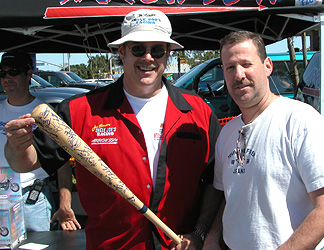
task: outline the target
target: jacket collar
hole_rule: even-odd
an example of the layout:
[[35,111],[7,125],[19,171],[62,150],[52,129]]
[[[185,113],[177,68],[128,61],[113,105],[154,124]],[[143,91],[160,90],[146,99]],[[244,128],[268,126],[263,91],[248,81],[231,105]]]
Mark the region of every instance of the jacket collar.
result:
[[[124,102],[125,96],[123,89],[123,74],[116,82],[110,85],[109,92],[107,99],[104,106],[104,109],[118,109],[122,104]],[[181,89],[172,85],[166,78],[162,77],[162,80],[166,87],[168,92],[169,97],[177,108],[181,111],[183,112],[187,112],[194,109],[192,107],[181,94]]]

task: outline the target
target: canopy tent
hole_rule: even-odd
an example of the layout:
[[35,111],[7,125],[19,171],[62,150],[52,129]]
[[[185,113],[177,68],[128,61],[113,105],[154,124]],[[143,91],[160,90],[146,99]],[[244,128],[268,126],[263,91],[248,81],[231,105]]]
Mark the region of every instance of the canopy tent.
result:
[[311,28],[318,20],[318,15],[324,11],[324,6],[321,1],[285,0],[280,1],[274,0],[265,1],[259,0],[167,0],[163,1],[153,0],[142,0],[138,2],[132,0],[28,0],[1,0],[0,7],[0,32],[1,38],[0,51],[20,50],[38,53],[59,53],[110,52],[106,44],[120,37],[120,26],[124,15],[135,9],[146,8],[160,9],[168,15],[171,21],[173,29],[173,38],[180,43],[188,50],[218,49],[218,40],[230,31],[245,29],[258,33],[264,38],[267,45],[288,37],[293,36],[304,30]]

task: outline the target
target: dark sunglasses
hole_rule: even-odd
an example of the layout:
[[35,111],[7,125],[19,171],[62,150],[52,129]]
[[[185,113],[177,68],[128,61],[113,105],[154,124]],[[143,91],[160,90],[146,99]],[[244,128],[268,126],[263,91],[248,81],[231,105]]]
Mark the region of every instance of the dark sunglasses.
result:
[[11,76],[16,76],[23,72],[23,70],[21,69],[16,69],[12,68],[7,71],[3,70],[0,70],[0,78],[5,78],[8,73]]
[[[161,45],[156,45],[151,47],[150,55],[154,58],[158,59],[163,57],[164,56],[166,52],[165,48]],[[131,47],[129,47],[132,54],[136,57],[143,57],[146,52],[147,48],[143,45],[139,44],[140,45],[135,45]]]

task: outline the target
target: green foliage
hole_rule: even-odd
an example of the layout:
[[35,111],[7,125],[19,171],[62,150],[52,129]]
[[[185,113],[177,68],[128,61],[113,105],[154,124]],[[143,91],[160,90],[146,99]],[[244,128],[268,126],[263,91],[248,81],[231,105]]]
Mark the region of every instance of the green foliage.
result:
[[110,72],[109,67],[109,62],[108,55],[105,56],[101,55],[97,55],[94,57],[89,58],[88,63],[88,68],[92,79],[93,78],[102,78],[102,73],[106,73]]
[[78,64],[80,65],[71,65],[70,67],[70,71],[74,72],[75,73],[80,76],[80,77],[84,79],[88,79],[90,76],[87,65],[83,64]]
[[[110,69],[108,55],[104,56],[105,55],[97,55],[93,57],[90,57],[88,61],[88,65],[84,64],[70,65],[70,70],[80,76],[80,77],[84,79],[97,78],[105,78],[110,71]],[[67,71],[69,70],[69,69],[65,68],[66,69],[61,69]]]
[[198,65],[207,60],[219,57],[219,50],[206,50],[202,51],[194,50],[187,50],[185,51],[175,51],[172,53],[172,57],[181,58],[185,58],[187,64],[191,66],[189,67],[192,68]]

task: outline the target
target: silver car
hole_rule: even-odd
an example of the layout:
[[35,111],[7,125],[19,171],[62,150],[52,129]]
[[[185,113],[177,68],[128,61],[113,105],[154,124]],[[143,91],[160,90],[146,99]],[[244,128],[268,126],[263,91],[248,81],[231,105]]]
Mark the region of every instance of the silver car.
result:
[[[75,80],[69,75],[61,71],[41,71],[36,74],[52,84],[53,86],[60,87],[73,87],[86,88],[90,90],[105,86],[105,84],[101,83],[94,83],[84,82],[82,78],[79,77],[80,80],[81,78],[81,82]],[[74,73],[74,77],[76,76]]]

